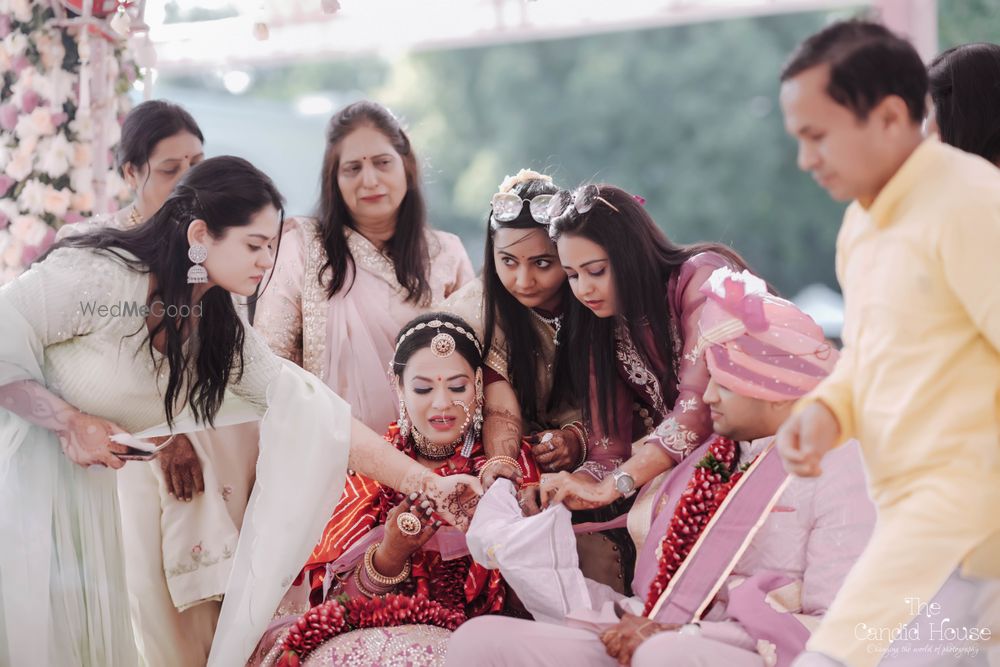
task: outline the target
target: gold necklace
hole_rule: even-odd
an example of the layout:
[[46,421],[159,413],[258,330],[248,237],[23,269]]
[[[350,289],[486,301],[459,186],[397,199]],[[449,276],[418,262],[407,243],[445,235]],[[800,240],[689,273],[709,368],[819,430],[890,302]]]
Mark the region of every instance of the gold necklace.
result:
[[464,428],[462,434],[455,440],[450,443],[443,445],[438,445],[427,440],[426,437],[415,428],[412,428],[412,435],[417,452],[422,456],[430,460],[443,460],[452,457],[464,437]]

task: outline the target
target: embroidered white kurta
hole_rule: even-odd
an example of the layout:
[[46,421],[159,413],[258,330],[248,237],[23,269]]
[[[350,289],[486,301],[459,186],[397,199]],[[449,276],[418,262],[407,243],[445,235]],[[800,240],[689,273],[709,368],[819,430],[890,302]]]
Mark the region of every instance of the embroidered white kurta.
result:
[[[56,435],[0,408],[0,590],[0,664],[67,665],[137,665],[128,611],[114,471],[76,466],[63,455]],[[294,574],[308,554],[342,490],[350,436],[349,407],[312,376],[274,356],[257,333],[247,327],[244,371],[240,381],[232,384],[216,424],[220,426],[251,420],[263,414],[258,478],[248,508],[213,649],[212,664],[231,665],[245,661]],[[35,379],[80,410],[111,420],[130,432],[166,433],[162,397],[167,375],[165,367],[158,371],[145,344],[145,319],[130,310],[147,302],[148,275],[103,251],[59,249],[0,290],[0,384]],[[298,483],[291,489],[276,480],[292,474],[292,461],[322,461],[294,474]],[[315,515],[287,517],[284,501],[316,507]],[[198,428],[184,411],[174,426],[179,431]],[[264,535],[281,535],[261,549],[258,540]]]

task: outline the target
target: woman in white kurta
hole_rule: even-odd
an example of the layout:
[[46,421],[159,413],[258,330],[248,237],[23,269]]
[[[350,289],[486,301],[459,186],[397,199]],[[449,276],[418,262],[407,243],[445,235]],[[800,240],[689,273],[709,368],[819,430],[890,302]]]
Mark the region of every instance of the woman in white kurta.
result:
[[[260,337],[239,320],[228,293],[251,295],[274,260],[266,244],[276,242],[280,228],[280,196],[269,179],[242,159],[225,157],[207,161],[188,172],[165,207],[151,220],[130,231],[109,230],[71,240],[0,291],[0,534],[0,664],[117,666],[137,664],[128,611],[114,473],[93,465],[123,466],[109,435],[119,432],[179,433],[213,417],[216,427],[262,417],[259,472],[239,544],[210,663],[228,666],[244,662],[341,493],[347,464],[394,487],[428,493],[446,518],[465,524],[476,486],[470,478],[438,478],[382,443],[380,437],[349,418],[350,407],[309,374],[275,357]],[[205,284],[184,285],[189,247],[201,244],[207,251]],[[237,341],[228,367],[205,367],[215,359],[220,339]],[[327,511],[311,516],[287,516],[285,503],[310,503]],[[152,238],[156,249],[144,261],[123,248],[149,246]],[[295,472],[296,485],[278,483],[303,461],[323,462]],[[218,390],[208,400],[197,388]]]
[[[240,528],[253,480],[257,455],[258,423],[254,421],[179,435],[152,462],[127,466],[118,476],[130,608],[138,651],[145,667],[198,667],[207,661]],[[60,228],[57,240],[105,227],[124,229],[140,224],[160,209],[180,178],[193,166],[204,160],[203,135],[194,118],[184,108],[163,100],[151,100],[134,107],[125,118],[116,152],[117,169],[134,194],[134,201],[120,211]],[[246,311],[243,297],[238,297],[237,308]]]

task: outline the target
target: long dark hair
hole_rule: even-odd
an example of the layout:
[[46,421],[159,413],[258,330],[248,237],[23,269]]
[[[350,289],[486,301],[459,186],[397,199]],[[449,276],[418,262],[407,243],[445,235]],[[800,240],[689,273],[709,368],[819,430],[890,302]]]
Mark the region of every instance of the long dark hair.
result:
[[[397,347],[394,353],[391,364],[393,372],[401,378],[409,359],[419,350],[430,347],[433,338],[440,333],[447,333],[454,339],[456,351],[468,362],[474,371],[481,369],[483,362],[483,350],[472,326],[463,319],[453,314],[441,312],[430,312],[419,315],[402,326],[395,339]],[[451,324],[462,329],[466,333],[460,333],[456,329],[441,325],[429,326],[434,321]],[[419,329],[415,328],[422,324],[429,325]],[[410,329],[415,329],[411,334]]]
[[122,124],[121,135],[115,154],[116,166],[120,175],[124,175],[124,166],[129,163],[136,167],[147,166],[151,155],[160,141],[183,132],[191,133],[204,144],[204,137],[197,123],[188,111],[180,106],[164,100],[149,100],[134,107],[126,116]]
[[[529,423],[538,421],[537,370],[541,360],[539,352],[541,343],[530,312],[503,286],[496,271],[494,230],[490,223],[492,212],[487,218],[487,229],[483,270],[483,291],[484,349],[489,350],[494,338],[495,327],[499,327],[504,333],[508,350],[507,364],[510,383],[518,396],[522,417]],[[553,370],[552,390],[547,403],[548,409],[574,399],[572,379],[568,375],[569,361],[567,344],[556,346],[556,358]],[[555,194],[559,189],[549,180],[533,179],[516,185],[511,192],[525,200],[544,194]],[[497,227],[524,230],[540,230],[544,235],[547,229],[532,218],[528,206],[524,203],[520,215],[511,222],[494,221]],[[574,300],[568,284],[565,280],[560,289],[563,318],[570,302]],[[561,332],[564,342],[567,336],[562,331],[567,328],[564,322]]]
[[929,67],[930,93],[934,106],[942,140],[964,151],[979,155],[1000,166],[1000,45],[989,43],[972,43],[948,49],[935,58]]
[[[627,329],[639,353],[650,368],[656,357],[664,362],[665,372],[658,378],[666,405],[673,405],[677,395],[677,379],[673,370],[674,338],[670,325],[671,313],[666,293],[668,282],[687,260],[703,252],[714,252],[725,258],[736,271],[748,268],[746,263],[736,252],[724,245],[715,243],[680,245],[673,243],[657,225],[637,199],[622,189],[608,185],[598,185],[600,198],[587,213],[568,215],[557,222],[553,231],[559,236],[563,234],[585,238],[602,247],[609,258],[618,312],[614,318],[599,318],[573,298],[568,320],[574,380],[580,394],[586,396],[592,367],[596,378],[600,414],[591,415],[590,400],[583,401],[585,418],[592,424],[595,416],[602,427],[617,426],[617,418],[608,408],[614,403],[617,381],[615,326],[619,324]],[[642,332],[647,325],[651,338]]]
[[[209,159],[191,168],[179,181],[161,209],[145,222],[129,229],[105,227],[89,233],[70,237],[52,247],[68,247],[105,249],[119,257],[136,270],[150,273],[155,277],[156,287],[149,300],[163,302],[165,309],[183,313],[192,307],[192,287],[187,281],[189,245],[187,235],[189,224],[196,219],[204,220],[212,237],[221,238],[233,227],[246,226],[253,215],[270,205],[278,209],[283,225],[283,198],[269,177],[242,158],[223,156]],[[197,333],[187,351],[184,345],[184,319],[164,317],[147,336],[149,356],[155,361],[153,342],[161,332],[165,335],[165,356],[169,370],[164,406],[167,422],[173,424],[175,403],[187,385],[186,400],[196,420],[212,425],[230,381],[239,381],[243,371],[244,326],[235,309],[231,293],[215,285],[203,295]],[[118,250],[130,253],[138,260],[119,254]],[[146,328],[144,322],[138,333]]]
[[350,289],[351,285],[345,285],[349,271],[353,274],[355,263],[345,238],[345,227],[354,229],[355,225],[338,186],[338,176],[342,140],[357,128],[368,125],[382,133],[401,157],[407,180],[407,191],[399,207],[394,235],[386,244],[386,250],[392,258],[397,280],[407,293],[407,301],[419,304],[429,301],[431,293],[428,277],[430,262],[426,236],[427,222],[426,204],[421,190],[418,164],[407,135],[390,111],[374,102],[363,100],[347,106],[332,117],[327,128],[326,147],[322,168],[321,195],[318,213],[319,231],[327,258],[316,277],[322,283],[322,276],[328,268],[333,269],[326,292],[331,298],[343,288]]

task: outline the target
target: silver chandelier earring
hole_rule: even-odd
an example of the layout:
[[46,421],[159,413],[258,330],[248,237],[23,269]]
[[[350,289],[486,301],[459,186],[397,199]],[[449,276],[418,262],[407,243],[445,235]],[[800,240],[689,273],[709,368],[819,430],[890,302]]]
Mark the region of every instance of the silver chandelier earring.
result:
[[405,440],[409,435],[411,426],[410,425],[405,405],[402,399],[399,400],[399,417],[397,422],[400,436]]
[[194,243],[189,247],[188,254],[188,258],[193,264],[188,271],[187,276],[187,284],[203,284],[208,282],[208,276],[207,271],[202,264],[208,257],[208,250],[206,246],[200,243]]
[[481,373],[476,376],[475,389],[476,393],[477,407],[473,414],[471,427],[467,430],[463,445],[460,455],[466,458],[470,458],[476,441],[480,438],[484,420],[483,414],[484,392],[483,381]]

